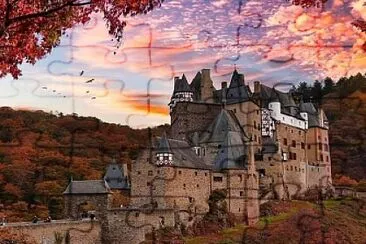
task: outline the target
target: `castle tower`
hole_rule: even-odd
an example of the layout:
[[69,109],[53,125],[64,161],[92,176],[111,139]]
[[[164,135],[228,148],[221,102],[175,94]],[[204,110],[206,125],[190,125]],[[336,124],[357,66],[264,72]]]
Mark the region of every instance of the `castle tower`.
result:
[[259,219],[259,204],[260,204],[259,200],[259,196],[258,192],[259,188],[259,177],[257,172],[256,171],[254,153],[255,155],[255,147],[253,141],[250,141],[248,147],[249,151],[248,166],[248,173],[247,171],[248,176],[246,184],[247,199],[246,200],[246,216],[248,224],[251,225],[255,224]]
[[210,76],[210,70],[208,69],[202,69],[201,74],[202,72],[201,86],[200,84],[201,96],[201,100],[207,103],[214,103],[213,96],[215,89],[213,85],[213,82]]
[[176,105],[179,102],[189,102],[193,101],[193,92],[189,85],[188,84],[187,80],[184,74],[183,74],[182,78],[176,77],[174,79],[174,88],[170,103],[169,104],[170,110],[172,113],[172,110]]
[[166,136],[166,133],[164,133],[159,142],[159,143],[156,154],[156,164],[159,166],[168,165],[172,165],[173,163],[173,154],[170,148],[170,146],[168,140]]

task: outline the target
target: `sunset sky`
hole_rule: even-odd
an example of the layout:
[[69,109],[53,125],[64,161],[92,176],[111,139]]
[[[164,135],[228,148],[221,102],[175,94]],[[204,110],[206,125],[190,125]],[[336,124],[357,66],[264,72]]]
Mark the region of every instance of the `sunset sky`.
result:
[[[62,39],[61,45],[53,50],[51,54],[33,66],[27,64],[22,66],[23,76],[18,80],[13,80],[9,75],[1,80],[0,101],[2,106],[10,106],[15,108],[54,111],[97,117],[104,121],[130,125],[136,128],[169,123],[168,105],[173,86],[172,78],[185,73],[190,82],[196,72],[204,68],[210,68],[216,88],[220,88],[221,81],[228,81],[235,65],[239,72],[244,73],[246,83],[252,86],[253,81],[258,80],[270,86],[278,82],[290,82],[296,84],[301,81],[311,82],[329,76],[335,79],[345,76],[366,72],[366,54],[361,47],[366,42],[366,35],[350,24],[355,19],[366,19],[366,11],[365,0],[329,0],[324,8],[315,8],[305,9],[291,5],[284,0],[218,0],[190,0],[172,1],[166,0],[160,7],[147,14],[128,19],[124,35],[123,45],[117,49],[114,40],[108,35],[103,20],[97,15],[85,26],[78,26],[68,32]],[[147,111],[147,101],[150,97],[150,107]]]

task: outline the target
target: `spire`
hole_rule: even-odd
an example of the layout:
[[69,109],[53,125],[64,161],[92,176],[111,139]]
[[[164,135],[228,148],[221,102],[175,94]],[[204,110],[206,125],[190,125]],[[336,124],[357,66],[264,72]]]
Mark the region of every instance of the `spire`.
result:
[[174,93],[183,92],[192,92],[192,91],[189,85],[185,75],[183,74],[182,78],[176,77],[174,79],[174,88],[173,95]]
[[244,80],[244,76],[243,74],[239,74],[237,70],[236,71],[236,67],[235,70],[233,72],[231,80],[229,87],[230,88],[238,87],[243,86],[245,85]]

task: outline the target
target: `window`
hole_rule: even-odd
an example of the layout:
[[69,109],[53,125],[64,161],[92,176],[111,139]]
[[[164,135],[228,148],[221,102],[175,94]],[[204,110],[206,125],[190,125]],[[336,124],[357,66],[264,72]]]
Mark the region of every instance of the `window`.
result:
[[240,181],[241,183],[243,179],[242,175],[238,175]]
[[293,133],[293,129],[291,129],[291,133]]
[[299,135],[301,135],[301,131],[300,130],[298,131]]
[[329,162],[329,156],[326,156],[326,162]]
[[305,149],[305,143],[301,142],[301,149]]
[[197,184],[197,188],[199,188],[199,184]]
[[207,176],[207,173],[205,173],[205,176]]
[[194,202],[193,201],[193,198],[191,197],[188,198],[190,203]]
[[183,184],[183,189],[186,190],[186,184]]
[[319,150],[322,150],[322,143],[319,143]]
[[323,156],[324,155],[320,154],[320,161],[323,161]]
[[304,173],[304,168],[302,168],[302,173]]
[[222,182],[223,181],[222,177],[216,176],[214,177],[213,178],[214,182]]
[[240,196],[243,196],[243,191],[240,191]]
[[257,141],[257,137],[258,136],[254,135],[254,141]]
[[137,174],[140,175],[142,173],[139,171],[137,171]]
[[199,175],[198,174],[197,170],[195,173],[195,176]]
[[292,147],[296,147],[296,141],[294,140],[292,140]]
[[297,157],[296,153],[293,153],[293,160],[296,160],[297,158]]
[[293,171],[293,166],[290,166],[290,170]]
[[160,170],[157,170],[157,174],[160,174]]
[[233,112],[236,113],[236,109],[234,107]]
[[148,176],[152,176],[153,175],[153,171],[151,170],[148,171]]
[[183,173],[179,170],[178,173],[180,175]]
[[136,212],[135,215],[136,218],[139,217],[139,212]]
[[147,186],[151,186],[151,182],[147,182]]
[[326,151],[330,150],[328,148],[328,145],[326,144],[324,144],[324,150]]
[[257,128],[256,123],[256,121],[254,121],[254,129],[256,129]]
[[238,212],[240,212],[240,208],[239,207]]
[[295,166],[295,171],[297,171],[297,166]]
[[287,139],[285,137],[283,140],[283,144],[286,145],[287,145]]

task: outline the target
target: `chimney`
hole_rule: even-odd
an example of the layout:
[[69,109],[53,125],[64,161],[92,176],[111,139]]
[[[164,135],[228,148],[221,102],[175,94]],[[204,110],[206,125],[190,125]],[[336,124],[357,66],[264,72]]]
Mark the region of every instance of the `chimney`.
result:
[[260,93],[261,91],[261,86],[259,81],[254,81],[254,93]]
[[221,86],[222,89],[227,88],[227,82],[223,82],[222,81]]
[[215,89],[213,85],[213,81],[211,80],[210,73],[210,69],[202,69],[201,74],[202,72],[201,87],[201,99],[202,101],[210,103],[213,102],[213,93]]
[[209,80],[210,78],[210,69],[202,69],[202,71],[201,71],[203,79],[205,79]]

